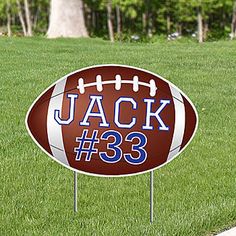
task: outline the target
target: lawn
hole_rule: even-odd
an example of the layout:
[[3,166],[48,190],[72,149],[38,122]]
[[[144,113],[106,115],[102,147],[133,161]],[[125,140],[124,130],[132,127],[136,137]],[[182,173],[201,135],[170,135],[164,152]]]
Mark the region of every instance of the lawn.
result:
[[[0,38],[0,160],[0,236],[21,235],[122,235],[189,236],[210,235],[236,225],[236,75],[236,42],[227,41],[199,44],[192,42],[163,42],[148,44],[129,43],[125,44],[117,43],[113,44],[97,39],[68,40],[70,39],[50,40],[40,38]],[[175,84],[186,93],[196,106],[199,114],[199,126],[195,137],[191,143],[179,157],[169,164],[155,171],[154,182],[154,224],[149,224],[149,174],[119,178],[102,178],[78,174],[78,213],[73,213],[73,172],[60,165],[49,158],[36,146],[27,133],[24,122],[27,110],[37,96],[50,85],[65,74],[83,67],[102,63],[112,63],[125,64],[144,68],[161,75]]]

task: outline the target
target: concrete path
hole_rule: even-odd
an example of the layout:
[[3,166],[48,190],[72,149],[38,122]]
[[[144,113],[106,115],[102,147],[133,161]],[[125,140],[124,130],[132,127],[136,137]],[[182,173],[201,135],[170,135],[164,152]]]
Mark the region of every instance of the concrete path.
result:
[[235,227],[231,229],[223,232],[215,236],[236,236],[236,227]]

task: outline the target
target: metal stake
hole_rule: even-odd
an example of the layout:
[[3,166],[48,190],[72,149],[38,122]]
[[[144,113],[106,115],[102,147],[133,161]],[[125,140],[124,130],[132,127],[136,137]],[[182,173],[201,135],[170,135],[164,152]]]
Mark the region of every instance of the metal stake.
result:
[[77,212],[77,172],[74,172],[74,212]]
[[153,223],[153,183],[154,171],[151,171],[150,174],[150,223]]

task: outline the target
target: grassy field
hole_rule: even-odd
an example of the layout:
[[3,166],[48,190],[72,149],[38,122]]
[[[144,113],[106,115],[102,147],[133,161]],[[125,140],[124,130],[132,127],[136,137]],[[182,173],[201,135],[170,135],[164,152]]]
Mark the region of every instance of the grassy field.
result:
[[[80,40],[48,40],[40,38],[26,39],[15,38],[15,39],[0,38],[0,170],[0,236],[21,235],[122,235],[189,236],[210,235],[236,224],[236,74],[236,42],[221,42],[200,44],[183,42],[175,42],[148,44],[112,44],[98,39]],[[78,180],[79,202],[77,215],[73,211],[73,172],[59,165],[44,154],[33,142],[27,133],[24,122],[26,112],[35,98],[52,83],[67,73],[83,67],[103,63],[118,63],[141,67],[157,73],[174,83],[187,94],[196,106],[199,114],[199,128],[193,141],[177,159],[155,172],[154,223],[150,226],[149,219],[149,174],[123,178],[102,178],[79,175]]]

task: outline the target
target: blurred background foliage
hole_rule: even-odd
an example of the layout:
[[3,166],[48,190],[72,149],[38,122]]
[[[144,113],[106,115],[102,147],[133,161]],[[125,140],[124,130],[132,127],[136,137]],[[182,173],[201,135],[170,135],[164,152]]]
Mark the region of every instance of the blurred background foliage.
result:
[[[105,39],[112,38],[108,31],[112,30],[114,40],[127,41],[141,41],[145,42],[154,41],[158,39],[167,39],[172,40],[184,37],[195,40],[199,40],[199,26],[201,30],[201,41],[207,41],[230,38],[235,38],[236,18],[236,0],[230,0],[165,0],[83,0],[83,10],[86,26],[90,37],[101,37]],[[37,35],[45,35],[48,29],[50,10],[50,0],[0,0],[0,35],[28,36]],[[111,8],[110,21],[113,27],[109,29],[108,20],[108,5]]]

